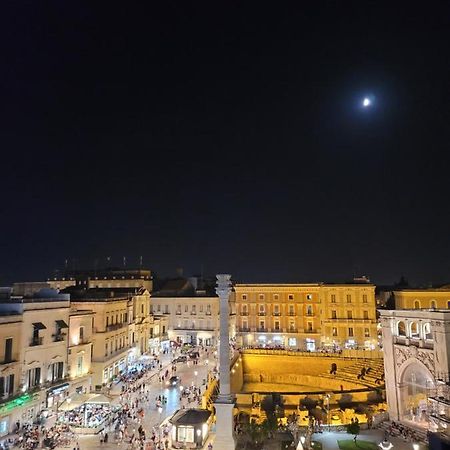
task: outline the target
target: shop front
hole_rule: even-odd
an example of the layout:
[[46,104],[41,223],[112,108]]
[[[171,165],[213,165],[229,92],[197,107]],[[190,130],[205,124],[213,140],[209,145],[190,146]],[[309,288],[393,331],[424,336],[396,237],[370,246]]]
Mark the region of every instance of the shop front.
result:
[[204,446],[208,437],[212,421],[212,415],[211,411],[203,409],[182,409],[175,413],[170,420],[172,426],[172,447],[180,449],[181,448],[185,448],[198,449]]
[[46,408],[53,408],[56,404],[56,407],[65,400],[68,394],[69,383],[66,383],[53,387],[47,390],[46,401]]
[[148,344],[150,354],[153,355],[158,355],[160,350],[160,341],[159,337],[153,337],[149,338],[149,346]]

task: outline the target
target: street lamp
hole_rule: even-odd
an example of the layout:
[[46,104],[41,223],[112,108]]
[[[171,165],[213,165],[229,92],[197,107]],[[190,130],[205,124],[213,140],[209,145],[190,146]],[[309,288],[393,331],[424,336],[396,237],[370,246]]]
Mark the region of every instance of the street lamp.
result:
[[161,415],[163,410],[161,406],[158,407],[159,419],[159,427],[158,425],[159,431],[159,442],[161,442]]
[[383,450],[390,450],[393,446],[393,444],[385,438],[380,444],[379,442],[379,447]]

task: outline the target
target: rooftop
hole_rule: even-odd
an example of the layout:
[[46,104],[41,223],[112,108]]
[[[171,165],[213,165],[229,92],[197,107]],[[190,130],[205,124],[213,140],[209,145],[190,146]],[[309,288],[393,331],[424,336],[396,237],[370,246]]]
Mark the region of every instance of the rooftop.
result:
[[63,293],[68,293],[73,301],[79,301],[100,300],[104,301],[118,299],[129,299],[129,298],[137,295],[141,295],[147,292],[145,289],[136,287],[136,288],[131,287],[117,288],[92,288],[88,289],[78,286],[71,286],[61,291]]
[[171,423],[175,425],[196,425],[206,423],[210,417],[212,413],[208,410],[198,409],[181,409],[174,414],[170,420]]

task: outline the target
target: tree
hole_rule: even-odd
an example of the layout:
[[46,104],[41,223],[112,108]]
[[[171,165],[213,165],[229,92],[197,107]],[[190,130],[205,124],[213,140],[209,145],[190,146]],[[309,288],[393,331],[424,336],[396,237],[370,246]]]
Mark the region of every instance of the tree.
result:
[[347,430],[347,433],[351,434],[355,436],[354,438],[355,444],[356,442],[357,436],[359,435],[360,431],[360,426],[359,422],[355,421],[352,421],[351,423],[346,426]]

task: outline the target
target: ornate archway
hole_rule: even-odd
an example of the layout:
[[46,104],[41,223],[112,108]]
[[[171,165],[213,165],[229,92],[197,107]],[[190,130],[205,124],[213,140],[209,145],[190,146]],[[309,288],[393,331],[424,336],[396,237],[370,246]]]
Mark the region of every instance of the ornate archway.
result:
[[430,371],[419,359],[412,357],[405,362],[399,373],[399,385],[398,383],[400,406],[400,416],[401,420],[412,421],[417,425],[425,427],[429,424],[426,413],[427,409],[427,402],[428,392],[430,388],[434,387],[434,377]]

